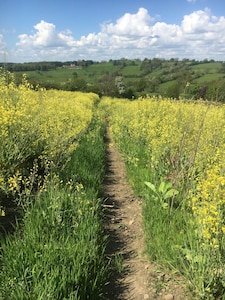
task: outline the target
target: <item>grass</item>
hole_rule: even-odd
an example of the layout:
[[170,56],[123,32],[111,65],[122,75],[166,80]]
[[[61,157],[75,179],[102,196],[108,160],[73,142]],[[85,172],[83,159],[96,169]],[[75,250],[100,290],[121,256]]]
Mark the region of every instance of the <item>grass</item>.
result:
[[[86,67],[74,68],[60,67],[54,70],[44,71],[27,71],[28,78],[35,84],[39,83],[46,87],[51,86],[55,88],[67,89],[71,87],[66,85],[67,84],[78,81],[78,85],[86,82],[88,91],[94,89],[95,93],[100,80],[107,74],[118,74],[124,76],[124,81],[127,87],[133,89],[139,80],[155,81],[156,91],[159,94],[165,95],[168,89],[174,81],[170,81],[170,74],[173,78],[177,78],[176,81],[181,80],[186,81],[186,71],[189,75],[188,80],[194,86],[203,85],[207,84],[207,86],[223,76],[220,72],[222,67],[221,62],[210,62],[206,63],[200,62],[195,65],[191,65],[191,62],[174,61],[166,61],[162,62],[161,68],[152,71],[144,76],[141,67],[142,61],[134,61],[127,65],[120,62],[122,61],[115,62],[111,61],[105,62],[94,62]],[[151,93],[151,87],[150,91],[147,85],[141,93]],[[160,84],[162,78],[164,82]],[[101,91],[101,86],[99,86],[99,87]]]
[[122,75],[126,77],[126,76],[130,76],[137,77],[141,75],[140,65],[129,65],[125,67],[124,67],[122,71]]
[[[35,299],[104,299],[103,291],[108,278],[108,273],[116,268],[119,274],[124,273],[122,256],[116,255],[113,262],[108,262],[105,256],[106,239],[102,224],[101,197],[101,189],[105,166],[105,148],[104,141],[105,125],[99,115],[105,113],[95,108],[94,117],[85,135],[80,139],[79,144],[67,163],[58,164],[64,166],[63,170],[57,169],[51,175],[45,191],[37,195],[34,203],[30,202],[26,208],[22,226],[17,226],[16,233],[2,241],[0,257],[0,300]],[[177,197],[177,205],[165,205],[167,198],[159,200],[152,191],[145,186],[144,181],[154,182],[157,191],[160,191],[160,181],[167,173],[165,156],[162,155],[155,168],[151,168],[148,145],[143,135],[136,140],[131,134],[133,132],[125,129],[122,135],[118,131],[115,137],[122,137],[119,142],[127,167],[128,176],[137,193],[143,198],[143,214],[148,253],[150,258],[166,264],[177,269],[189,279],[202,298],[206,295],[210,286],[216,290],[208,292],[212,295],[222,295],[224,291],[224,279],[220,273],[223,263],[215,257],[215,265],[219,272],[215,275],[215,270],[209,262],[213,262],[211,253],[204,253],[194,234],[194,229],[190,224],[190,209],[183,204],[182,190]],[[132,118],[130,125],[128,116],[132,115],[132,110],[136,108],[129,106],[129,112],[122,110],[123,114],[117,126],[118,130],[126,128],[123,122],[130,126],[138,121]],[[114,104],[108,107],[109,113],[117,103],[114,98]],[[140,113],[137,126],[141,123],[141,118],[146,115]],[[145,111],[147,118],[151,120],[150,112]],[[117,119],[112,113],[112,123]],[[157,109],[153,117],[157,118]],[[114,264],[115,268],[110,268],[110,264]],[[121,117],[121,108],[118,113]],[[158,119],[163,121],[162,116]]]
[[96,74],[100,75],[106,72],[106,73],[115,72],[118,68],[118,67],[113,65],[113,63],[109,62],[101,62],[103,63],[99,63],[91,65],[88,68],[89,71],[90,69],[90,72],[95,72]]
[[192,66],[190,67],[195,71],[199,71],[203,72],[207,71],[211,73],[217,73],[221,67],[221,63],[217,62],[211,62],[209,63],[204,63]]
[[168,81],[164,83],[162,83],[160,84],[158,89],[161,94],[165,93],[165,91],[167,91],[169,87],[170,87],[177,83],[177,80],[170,80],[172,81]]
[[96,113],[95,117],[90,126],[91,127],[89,133],[83,136],[82,141],[72,156],[71,160],[62,173],[62,177],[65,182],[71,179],[76,182],[80,182],[83,183],[84,187],[87,192],[96,193],[97,198],[101,193],[102,179],[103,179],[105,168],[105,145],[103,141],[105,129],[104,125],[101,124]]
[[[1,283],[0,288],[2,299],[88,299],[85,297],[92,297],[92,299],[99,299],[101,295],[101,289],[106,276],[104,262],[104,249],[102,239],[102,230],[98,218],[98,213],[99,203],[94,199],[86,198],[86,195],[78,192],[71,192],[70,189],[55,187],[55,183],[51,182],[51,185],[45,194],[38,198],[36,203],[26,216],[22,230],[17,233],[13,238],[9,238],[7,242],[3,247],[1,274]],[[20,237],[21,233],[23,236],[22,240]]]
[[194,81],[194,82],[199,84],[204,83],[210,83],[210,82],[218,80],[222,78],[223,76],[223,74],[213,73],[209,73],[211,74],[206,74],[195,80]]
[[111,63],[99,63],[101,64],[96,64],[81,68],[75,69],[77,68],[61,68],[61,67],[54,70],[44,71],[27,71],[28,78],[34,80],[38,82],[43,82],[47,81],[51,83],[54,83],[61,84],[70,80],[74,80],[73,79],[76,73],[79,78],[83,78],[87,83],[91,83],[91,84],[95,83],[106,73],[112,72],[116,72],[119,68]]
[[[161,201],[155,195],[149,188],[145,186],[145,182],[158,182],[162,171],[159,166],[158,173],[150,168],[145,168],[148,164],[148,157],[144,149],[144,144],[140,148],[140,143],[136,144],[134,141],[125,143],[126,139],[124,137],[121,150],[125,158],[131,155],[130,149],[134,150],[134,155],[138,160],[137,165],[132,162],[125,160],[128,177],[131,184],[134,188],[136,194],[143,198],[143,216],[146,242],[148,240],[147,249],[150,260],[168,264],[174,267],[180,265],[179,256],[179,246],[185,243],[186,236],[184,231],[186,214],[183,210],[177,209],[173,209],[170,216],[170,207],[162,205]],[[160,185],[160,181],[156,187],[157,190]],[[166,198],[164,203],[168,203]]]
[[63,299],[103,299],[103,290],[108,277],[107,261],[104,254],[106,242],[101,221],[101,201],[99,197],[104,168],[105,151],[103,137],[104,125],[97,117],[92,123],[88,132],[81,141],[77,149],[73,154],[66,168],[58,174],[52,174],[45,192],[38,195],[34,204],[27,209],[22,227],[18,226],[15,234],[8,237],[2,245],[0,261],[0,299],[4,300]]
[[61,83],[66,81],[73,77],[73,73],[77,70],[73,69],[63,68],[59,68],[55,70],[43,71],[30,71],[26,72],[28,76],[29,79],[34,79],[41,82],[46,80],[50,82]]
[[[215,156],[215,145],[210,143],[210,138],[214,139],[216,135],[216,122],[220,123],[218,127],[218,135],[223,142],[223,134],[220,129],[223,128],[223,121],[224,107],[207,105],[202,102],[197,103],[172,101],[168,99],[158,100],[149,98],[138,102],[115,99],[111,102],[106,99],[104,104],[108,103],[108,113],[111,117],[110,122],[113,141],[119,148],[125,160],[128,178],[138,196],[142,198],[143,208],[143,218],[146,246],[146,250],[150,259],[169,267],[183,275],[187,283],[195,293],[194,299],[223,299],[225,291],[224,274],[224,243],[223,232],[219,232],[224,223],[224,207],[223,198],[224,190],[218,192],[220,187],[219,180],[224,180],[223,166],[224,159],[222,155],[217,165],[218,175],[214,168],[210,171],[210,160]],[[216,148],[223,147],[218,138]],[[217,219],[209,214],[214,210]],[[218,227],[211,223],[216,220]],[[215,180],[215,189],[212,187]],[[178,133],[181,128],[182,134]]]
[[114,264],[118,274],[123,275],[124,271],[125,273],[126,267],[125,269],[123,262],[124,264],[124,259],[122,255],[123,254],[117,253],[116,253],[114,257]]

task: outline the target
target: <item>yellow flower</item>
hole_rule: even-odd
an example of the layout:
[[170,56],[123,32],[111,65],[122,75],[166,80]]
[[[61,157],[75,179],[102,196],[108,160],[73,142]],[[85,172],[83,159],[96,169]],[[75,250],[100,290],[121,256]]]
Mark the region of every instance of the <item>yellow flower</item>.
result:
[[4,209],[0,207],[0,216],[3,217],[6,215]]
[[190,86],[190,82],[186,82],[186,87],[189,87]]

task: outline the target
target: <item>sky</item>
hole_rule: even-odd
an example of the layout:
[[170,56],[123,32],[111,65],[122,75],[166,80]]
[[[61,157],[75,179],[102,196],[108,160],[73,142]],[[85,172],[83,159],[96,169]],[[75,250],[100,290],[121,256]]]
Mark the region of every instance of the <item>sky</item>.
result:
[[122,58],[137,59],[152,58],[156,57],[165,59],[176,58],[181,59],[185,58],[199,60],[210,59],[225,61],[225,0],[79,0],[0,0],[0,62],[70,61],[81,60],[107,61],[111,59],[118,59]]

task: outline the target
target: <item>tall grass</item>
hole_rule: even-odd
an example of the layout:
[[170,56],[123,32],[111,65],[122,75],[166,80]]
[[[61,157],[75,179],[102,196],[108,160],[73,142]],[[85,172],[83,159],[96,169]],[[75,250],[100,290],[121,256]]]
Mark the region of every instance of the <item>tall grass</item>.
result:
[[104,163],[105,159],[105,145],[103,140],[105,132],[105,124],[101,120],[96,109],[95,115],[89,128],[89,133],[84,135],[81,142],[76,150],[73,154],[68,164],[61,174],[62,179],[65,181],[72,179],[76,182],[85,182],[85,189],[88,193],[90,192],[96,194],[96,196],[100,196],[101,192],[103,175],[105,171],[105,167]]
[[21,225],[17,227],[15,234],[6,238],[2,245],[0,260],[0,299],[24,300],[29,299],[104,299],[103,290],[108,277],[107,264],[105,260],[105,248],[106,240],[101,222],[101,208],[100,189],[104,171],[105,151],[103,138],[104,126],[103,122],[96,116],[91,124],[87,133],[80,140],[79,144],[62,170],[54,168],[54,173],[50,173],[45,189],[42,193],[37,194],[35,201],[25,207],[25,216]]
[[22,229],[17,232],[13,237],[7,239],[7,243],[2,246],[0,282],[0,294],[3,299],[100,299],[105,279],[104,252],[104,239],[102,239],[102,230],[99,220],[98,212],[100,203],[95,199],[88,198],[86,194],[77,185],[77,191],[57,186],[52,181],[48,190],[37,199],[33,208],[27,212]]
[[213,103],[174,101],[170,99],[150,98],[132,101],[105,98],[101,104],[110,121],[110,128],[114,141],[120,149],[125,161],[129,179],[137,194],[143,198],[143,215],[145,231],[146,248],[150,259],[167,265],[176,270],[186,277],[188,286],[195,292],[195,299],[223,299],[225,294],[224,263],[225,259],[224,236],[225,228],[224,207],[225,175],[224,164],[225,160],[224,151],[224,118],[225,110],[224,106]]

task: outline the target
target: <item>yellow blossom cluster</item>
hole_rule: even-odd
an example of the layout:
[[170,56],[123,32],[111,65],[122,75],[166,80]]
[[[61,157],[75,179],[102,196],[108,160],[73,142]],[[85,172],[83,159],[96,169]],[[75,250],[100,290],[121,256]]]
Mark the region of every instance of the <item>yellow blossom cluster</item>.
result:
[[119,144],[126,138],[136,141],[145,148],[153,165],[157,165],[161,161],[173,168],[181,167],[190,168],[194,165],[201,169],[204,168],[209,158],[213,157],[217,148],[222,142],[225,131],[224,106],[219,106],[207,105],[201,102],[185,102],[153,97],[151,98],[140,99],[136,101],[130,101],[123,99],[116,99],[104,98],[101,105],[110,117],[110,128],[115,141]]
[[18,183],[21,179],[15,178],[16,174],[20,174],[24,173],[23,169],[32,168],[32,162],[37,159],[47,162],[51,161],[57,164],[68,157],[71,152],[76,148],[80,138],[85,132],[92,118],[93,110],[95,104],[99,97],[93,93],[70,92],[49,90],[49,91],[31,86],[24,75],[22,84],[17,86],[11,73],[0,71],[0,170],[0,189],[6,190],[14,187],[18,190]]
[[124,151],[123,155],[129,161],[135,161],[138,165],[138,151],[134,152],[134,146],[141,148],[141,153],[147,157],[146,167],[152,168],[152,170],[162,170],[164,176],[168,179],[172,180],[176,187],[181,189],[185,186],[190,191],[186,191],[182,194],[189,198],[189,204],[198,227],[197,234],[200,239],[206,243],[214,247],[218,247],[220,238],[225,231],[225,225],[224,221],[225,215],[225,171],[224,167],[225,163],[225,146],[224,142],[225,130],[225,106],[213,103],[209,103],[201,101],[175,101],[175,100],[152,97],[152,98],[139,99],[136,101],[130,101],[123,99],[116,99],[104,98],[101,104],[109,117],[110,127],[114,142]]
[[[128,165],[129,178],[136,191],[145,197],[143,212],[147,246],[150,256],[165,261],[181,270],[193,284],[201,299],[213,299],[217,296],[224,295],[224,290],[225,216],[225,104],[216,103],[199,100],[195,101],[175,100],[157,97],[146,97],[148,98],[131,101],[124,99],[116,99],[104,98],[100,103],[106,114],[113,141],[119,148]],[[174,199],[165,202],[165,195],[161,196],[164,202],[156,201],[155,193],[160,189],[161,183],[168,183],[179,193]],[[148,184],[153,194],[145,190],[144,182]],[[165,203],[168,210],[161,210],[158,204],[162,207]],[[165,247],[164,238],[169,252],[163,251]]]
[[208,165],[203,173],[199,174],[199,176],[195,179],[196,185],[194,189],[190,191],[190,206],[191,206],[196,224],[196,233],[204,246],[212,248],[217,249],[222,246],[223,236],[225,232],[225,168],[224,164],[225,158],[225,144],[218,149],[214,158]]

